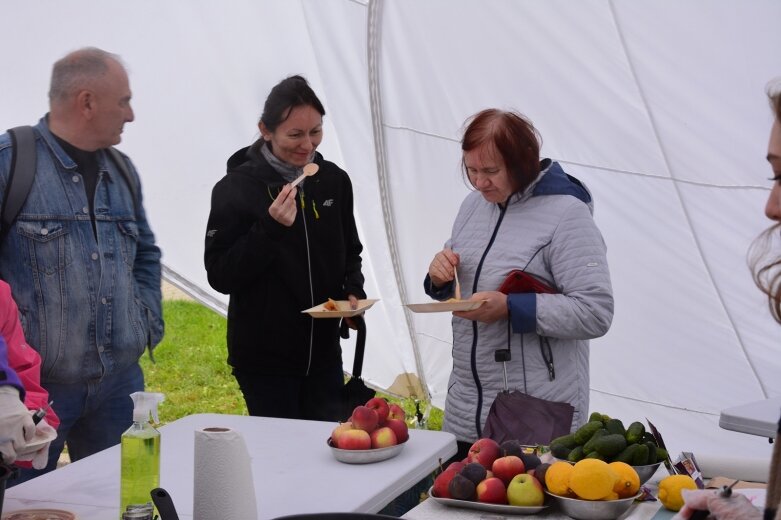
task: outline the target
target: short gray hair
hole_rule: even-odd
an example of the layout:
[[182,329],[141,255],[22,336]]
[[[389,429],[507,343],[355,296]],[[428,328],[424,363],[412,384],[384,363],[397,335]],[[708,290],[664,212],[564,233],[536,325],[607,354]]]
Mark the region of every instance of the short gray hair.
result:
[[107,72],[110,59],[122,65],[121,59],[118,55],[93,47],[87,47],[71,52],[59,60],[53,65],[49,94],[50,103],[63,101]]

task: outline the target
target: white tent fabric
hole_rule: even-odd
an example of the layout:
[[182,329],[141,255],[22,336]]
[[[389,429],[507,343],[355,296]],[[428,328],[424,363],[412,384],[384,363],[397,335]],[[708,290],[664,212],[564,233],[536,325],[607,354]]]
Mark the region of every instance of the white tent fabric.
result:
[[[288,74],[303,73],[323,99],[327,112],[323,153],[350,172],[355,187],[357,220],[364,245],[368,295],[382,300],[367,313],[369,336],[363,376],[378,387],[404,392],[415,378],[396,378],[402,374],[417,374],[434,404],[443,407],[450,367],[451,332],[449,314],[408,314],[402,304],[429,301],[421,286],[429,261],[447,239],[455,213],[467,190],[460,173],[460,131],[466,117],[485,107],[515,108],[530,117],[543,136],[543,154],[561,162],[567,171],[586,182],[595,197],[595,217],[607,243],[617,305],[611,332],[591,344],[591,408],[629,421],[648,417],[662,432],[671,451],[769,457],[768,440],[718,428],[720,409],[781,394],[781,333],[746,268],[746,252],[752,239],[769,225],[762,214],[770,171],[764,159],[771,118],[763,92],[768,80],[781,74],[780,4],[777,0],[715,1],[551,0],[237,0],[221,3],[200,0],[27,2],[16,0],[5,3],[0,30],[4,50],[0,120],[7,127],[34,122],[45,111],[50,64],[70,50],[91,44],[120,54],[128,66],[137,120],[127,126],[120,148],[132,157],[141,173],[148,213],[164,253],[167,277],[223,313],[227,298],[209,289],[201,260],[211,187],[223,174],[227,155],[257,137],[256,123],[269,88]],[[346,367],[352,357],[352,345],[345,345]]]

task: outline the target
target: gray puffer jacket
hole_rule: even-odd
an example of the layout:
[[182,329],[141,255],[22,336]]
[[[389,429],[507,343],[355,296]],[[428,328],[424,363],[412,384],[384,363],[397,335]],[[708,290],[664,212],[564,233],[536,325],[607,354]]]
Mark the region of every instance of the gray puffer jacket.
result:
[[[512,359],[507,365],[508,386],[539,398],[570,403],[575,409],[573,431],[587,420],[589,397],[589,339],[603,336],[609,329],[613,314],[613,299],[604,241],[592,218],[593,207],[590,194],[581,182],[565,173],[557,163],[545,159],[542,171],[536,181],[522,193],[512,195],[506,207],[487,202],[479,192],[470,193],[462,204],[453,226],[451,238],[444,245],[460,255],[459,277],[464,300],[476,292],[497,290],[512,269],[522,269],[556,289],[556,294],[513,293],[507,297],[513,334],[509,333],[507,319],[488,324],[453,317],[453,369],[450,376],[443,429],[452,432],[460,441],[471,442],[480,437],[490,407],[498,392],[504,389],[502,365],[494,360],[495,350],[507,348],[509,336]],[[427,276],[425,283],[426,292],[439,301],[453,296],[452,284],[435,290]],[[547,337],[553,366],[544,359],[541,343]],[[556,377],[551,379],[551,367]]]

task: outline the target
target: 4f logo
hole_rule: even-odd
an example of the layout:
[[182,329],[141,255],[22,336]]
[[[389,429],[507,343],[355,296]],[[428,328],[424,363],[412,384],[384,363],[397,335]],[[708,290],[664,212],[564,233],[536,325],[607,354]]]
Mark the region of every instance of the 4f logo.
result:
[[328,199],[323,202],[323,206],[325,207],[329,207],[333,205],[334,201],[334,199]]

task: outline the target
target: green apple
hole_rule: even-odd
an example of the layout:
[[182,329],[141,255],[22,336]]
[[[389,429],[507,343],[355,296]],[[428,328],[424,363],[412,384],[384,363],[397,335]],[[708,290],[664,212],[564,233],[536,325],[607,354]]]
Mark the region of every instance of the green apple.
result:
[[521,473],[512,478],[507,488],[507,498],[510,505],[532,507],[541,506],[544,501],[544,494],[542,486],[538,480],[533,476],[525,473]]

